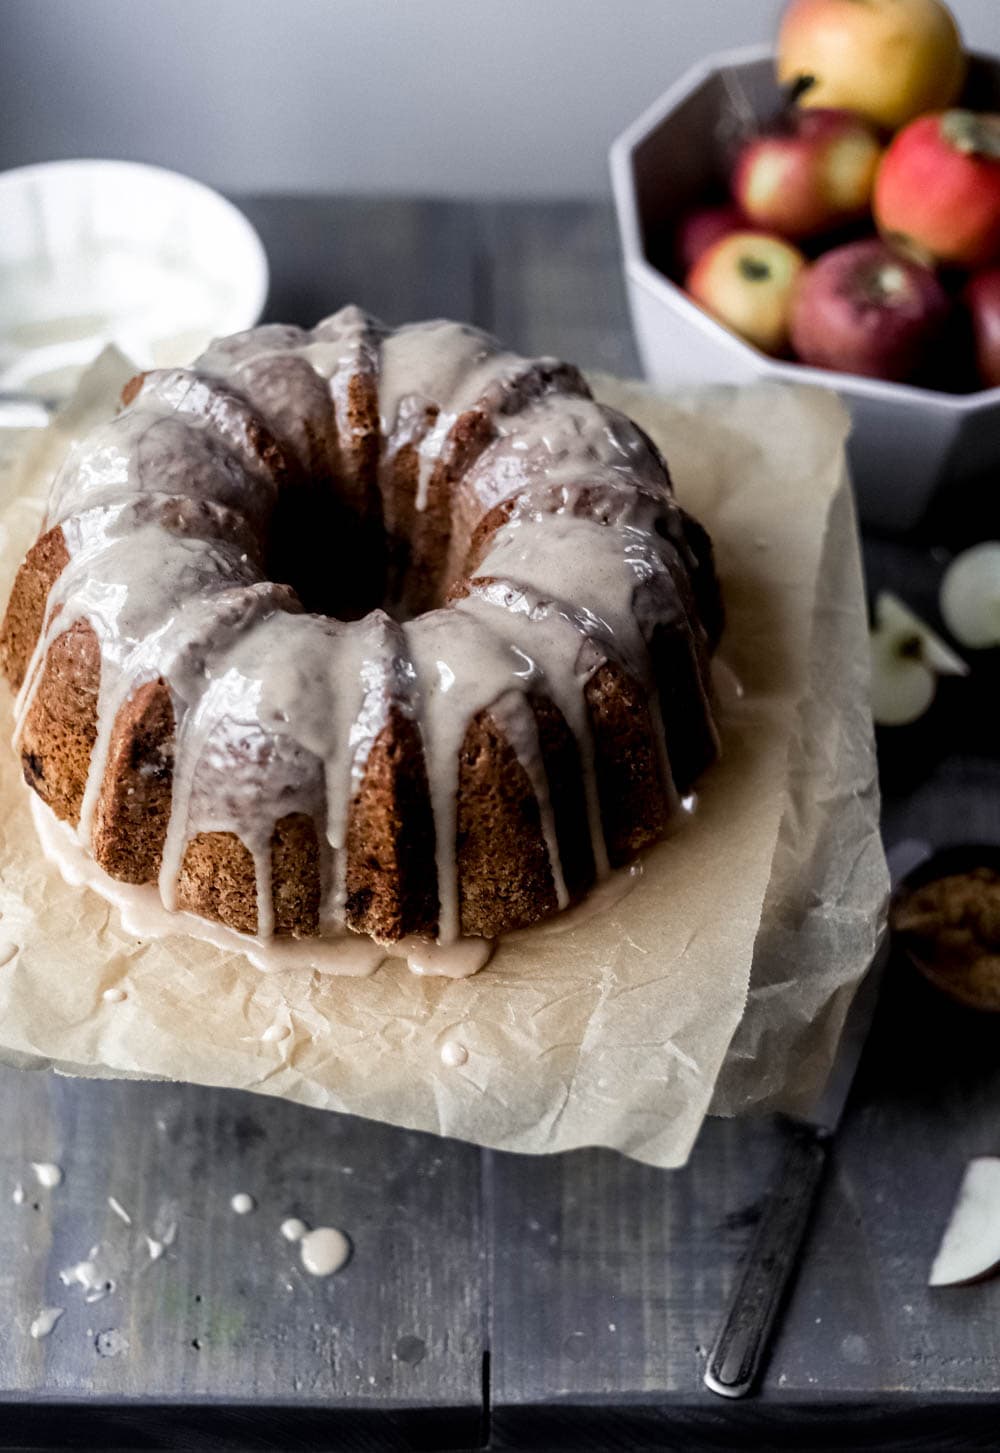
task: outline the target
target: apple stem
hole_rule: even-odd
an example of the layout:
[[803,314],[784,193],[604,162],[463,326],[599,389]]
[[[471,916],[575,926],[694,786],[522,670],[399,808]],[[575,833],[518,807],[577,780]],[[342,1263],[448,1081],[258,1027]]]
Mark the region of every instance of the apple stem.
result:
[[1000,125],[994,117],[989,115],[980,115],[964,109],[955,109],[945,113],[940,122],[941,135],[957,150],[967,156],[979,156],[989,159],[1000,159]]
[[809,74],[801,74],[790,84],[787,90],[787,101],[790,106],[795,106],[803,95],[816,84],[816,76]]
[[749,281],[761,281],[770,277],[771,273],[770,266],[759,259],[746,256],[739,258],[738,267],[741,275]]

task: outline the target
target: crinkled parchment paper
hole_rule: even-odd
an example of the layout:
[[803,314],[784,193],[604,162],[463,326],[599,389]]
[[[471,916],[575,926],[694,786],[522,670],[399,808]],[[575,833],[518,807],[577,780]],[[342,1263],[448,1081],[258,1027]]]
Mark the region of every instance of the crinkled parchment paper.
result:
[[[636,386],[604,378],[597,391],[636,416],[670,460],[679,496],[709,527],[715,542],[729,619],[721,653],[746,690],[725,708],[722,761],[704,777],[694,818],[648,855],[634,889],[612,908],[569,929],[548,926],[501,944],[488,969],[465,981],[419,978],[395,960],[369,979],[333,978],[301,971],[264,975],[243,958],[181,935],[145,943],[128,935],[101,897],[64,884],[38,851],[16,760],[8,750],[9,700],[0,723],[0,935],[11,955],[0,969],[0,1056],[23,1065],[52,1065],[74,1073],[154,1076],[249,1089],[518,1151],[547,1152],[600,1143],[663,1167],[684,1162],[706,1113],[807,1105],[823,1082],[853,989],[875,952],[886,891],[866,683],[865,625],[855,532],[843,461],[845,415],[829,394],[763,388],[667,402]],[[110,406],[128,369],[110,354],[88,376],[64,417],[4,472],[0,590],[4,599],[22,552],[36,535],[51,474],[69,441]],[[439,1052],[449,1038],[469,1050],[465,1064],[448,1068]],[[102,998],[111,986],[128,991],[121,1003]],[[262,1037],[275,1024],[288,1030],[284,1038]]]

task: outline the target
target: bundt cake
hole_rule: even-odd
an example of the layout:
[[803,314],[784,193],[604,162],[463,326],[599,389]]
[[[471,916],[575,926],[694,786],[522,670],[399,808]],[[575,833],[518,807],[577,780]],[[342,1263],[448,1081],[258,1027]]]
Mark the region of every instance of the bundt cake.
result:
[[149,371],[126,386],[121,411],[72,450],[53,486],[46,528],[19,568],[0,636],[0,660],[17,697],[15,738],[27,782],[112,880],[157,885],[163,906],[217,921],[244,935],[334,935],[352,929],[388,944],[413,934],[447,944],[461,935],[489,938],[556,913],[663,835],[678,802],[717,752],[708,666],[721,622],[708,536],[676,504],[661,455],[636,423],[595,401],[577,369],[552,359],[521,359],[475,328],[441,320],[391,329],[349,306],[311,329],[267,325],[214,342],[191,368]]

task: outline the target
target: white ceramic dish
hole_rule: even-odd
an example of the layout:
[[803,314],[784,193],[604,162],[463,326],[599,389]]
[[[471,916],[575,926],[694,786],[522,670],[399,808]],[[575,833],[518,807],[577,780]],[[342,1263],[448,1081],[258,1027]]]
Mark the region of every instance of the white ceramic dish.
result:
[[[664,388],[710,384],[741,384],[767,379],[835,388],[852,413],[851,468],[861,517],[870,527],[903,532],[919,522],[940,485],[1000,474],[1000,388],[959,395],[824,371],[770,358],[739,339],[701,310],[649,258],[668,232],[673,219],[702,199],[709,184],[725,174],[727,152],[734,135],[774,116],[783,104],[767,46],[713,55],[689,71],[613,143],[610,161],[629,303],[640,355],[649,381]],[[1000,82],[1000,63],[974,56],[969,84],[996,109]]]
[[111,341],[143,367],[189,362],[211,337],[253,326],[262,312],[268,289],[268,261],[257,233],[239,210],[208,187],[182,175],[139,163],[101,160],[73,160],[22,167],[0,175],[0,390],[23,390],[57,396],[70,392],[80,371]]

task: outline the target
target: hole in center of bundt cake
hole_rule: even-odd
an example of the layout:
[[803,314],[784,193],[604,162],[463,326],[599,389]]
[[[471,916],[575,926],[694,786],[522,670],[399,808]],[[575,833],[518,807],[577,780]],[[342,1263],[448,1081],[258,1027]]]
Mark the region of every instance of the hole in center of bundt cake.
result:
[[282,493],[271,520],[266,564],[269,578],[292,587],[307,611],[346,620],[357,619],[384,603],[387,581],[387,549],[380,515],[373,509],[361,514],[338,495],[335,483],[329,480],[308,480]]
[[359,508],[356,500],[344,498],[337,480],[307,479],[281,492],[270,520],[266,564],[269,579],[291,587],[307,611],[343,620],[356,620],[379,607],[402,623],[442,604],[447,594],[450,542],[440,531],[421,529],[420,516],[392,532],[386,529],[377,495]]

